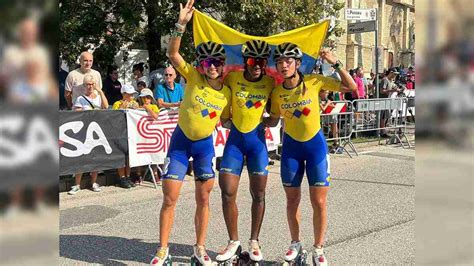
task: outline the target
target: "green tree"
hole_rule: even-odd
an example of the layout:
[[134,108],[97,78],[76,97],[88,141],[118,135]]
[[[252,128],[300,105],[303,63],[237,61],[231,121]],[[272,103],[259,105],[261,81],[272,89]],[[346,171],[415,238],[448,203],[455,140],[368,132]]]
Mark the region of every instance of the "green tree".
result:
[[[95,66],[102,69],[113,62],[113,58],[121,48],[140,48],[149,50],[149,65],[151,70],[156,69],[158,65],[166,60],[165,50],[161,43],[162,38],[170,34],[177,19],[180,1],[185,4],[185,0],[178,1],[162,0],[60,0],[60,51],[63,59],[71,65],[75,63],[80,52],[95,47]],[[287,1],[276,1],[262,0],[250,1],[242,0],[226,1],[212,0],[208,1],[197,1],[194,6],[200,10],[231,27],[247,34],[265,36],[274,34],[317,22],[324,17],[333,16],[337,17],[340,9],[344,8],[344,3],[328,0],[329,4],[323,5],[318,1],[310,1],[294,0],[291,4]],[[183,37],[181,54],[190,62],[194,57],[194,47],[192,41],[192,25],[188,25],[187,33]],[[340,36],[344,31],[338,24],[329,35]]]
[[90,1],[76,0],[59,0],[60,26],[60,42],[59,47],[62,58],[70,65],[74,65],[78,57],[81,52],[92,48],[94,51],[95,66],[100,69],[105,69],[106,66],[113,63],[113,58],[120,48],[130,43],[135,44],[143,42],[144,29],[143,25],[144,19],[142,15],[144,11],[140,1],[136,0],[94,0]]
[[[226,7],[226,12],[224,12],[222,21],[226,24],[235,29],[250,35],[263,36],[267,36],[272,35],[311,24],[316,23],[322,19],[331,17],[338,18],[340,10],[344,7],[344,2],[333,1],[329,0],[326,4],[322,4],[322,1],[295,0],[290,3],[286,1],[275,1],[261,0],[259,1],[227,1]],[[328,35],[337,37],[341,36],[344,32],[337,19],[335,26]]]

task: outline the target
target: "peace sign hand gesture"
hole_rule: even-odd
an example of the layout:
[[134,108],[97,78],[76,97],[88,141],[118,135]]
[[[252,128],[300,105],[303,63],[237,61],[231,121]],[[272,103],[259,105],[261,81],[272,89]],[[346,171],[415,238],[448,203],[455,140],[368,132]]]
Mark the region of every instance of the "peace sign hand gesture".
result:
[[194,11],[195,10],[194,6],[193,8],[194,0],[188,0],[185,6],[183,7],[182,3],[180,3],[180,11],[179,16],[178,23],[182,25],[186,25],[191,19]]

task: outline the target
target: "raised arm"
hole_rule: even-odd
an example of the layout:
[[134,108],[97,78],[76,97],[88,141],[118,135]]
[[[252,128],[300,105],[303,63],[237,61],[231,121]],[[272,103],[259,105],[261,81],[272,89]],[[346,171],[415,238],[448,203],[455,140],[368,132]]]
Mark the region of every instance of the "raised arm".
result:
[[[344,69],[342,67],[337,67],[335,68],[341,78],[342,87],[342,91],[347,92],[356,92],[357,90],[357,86],[355,82],[348,72]],[[333,65],[337,63],[337,60],[335,56],[328,50],[322,50],[320,53],[321,58],[325,60],[330,64]]]
[[176,28],[172,32],[168,47],[167,55],[169,59],[173,66],[177,67],[182,64],[184,60],[182,56],[180,55],[179,50],[182,36],[185,31],[187,23],[191,20],[194,10],[193,3],[194,5],[194,0],[188,0],[185,6],[180,3],[180,11],[178,21],[175,25]]

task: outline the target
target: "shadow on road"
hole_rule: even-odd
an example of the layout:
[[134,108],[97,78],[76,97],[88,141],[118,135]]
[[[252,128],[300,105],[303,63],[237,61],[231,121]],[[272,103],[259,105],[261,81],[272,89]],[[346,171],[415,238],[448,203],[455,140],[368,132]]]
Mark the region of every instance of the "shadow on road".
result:
[[[155,254],[158,244],[156,243],[147,243],[140,239],[129,239],[120,237],[88,235],[60,235],[60,256],[71,259],[88,263],[94,263],[110,265],[124,265],[129,264],[120,261],[144,263],[148,264]],[[189,264],[193,249],[192,245],[170,243],[170,252],[173,257],[173,262],[180,262]],[[213,258],[218,254],[208,250],[208,254]]]
[[[106,265],[126,265],[132,263],[143,263],[148,264],[155,254],[158,244],[156,243],[147,243],[140,239],[129,239],[121,237],[88,235],[60,235],[60,256],[66,258],[87,263],[92,263]],[[189,265],[193,249],[192,245],[170,243],[170,252],[173,257],[173,262],[182,263]],[[217,252],[207,250],[209,255],[213,260],[217,256]],[[275,265],[279,263],[273,261],[265,261],[262,265]]]

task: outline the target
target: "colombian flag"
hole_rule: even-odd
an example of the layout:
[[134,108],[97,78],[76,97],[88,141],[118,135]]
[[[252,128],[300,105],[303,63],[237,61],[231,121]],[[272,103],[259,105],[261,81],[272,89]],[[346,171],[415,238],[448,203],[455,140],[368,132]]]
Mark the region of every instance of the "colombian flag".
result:
[[[272,47],[272,54],[276,45],[286,42],[291,42],[299,46],[302,50],[304,54],[300,70],[304,73],[311,73],[320,50],[325,38],[331,22],[328,20],[271,36],[264,37],[247,35],[239,32],[208,16],[195,9],[193,16],[193,34],[195,47],[203,42],[211,41],[223,45],[226,52],[226,64],[225,73],[231,71],[243,69],[243,59],[241,54],[242,46],[246,41],[255,39],[265,41]],[[268,65],[266,69],[266,73],[274,77],[278,81],[282,80],[280,76],[276,73],[275,64],[271,56]]]

